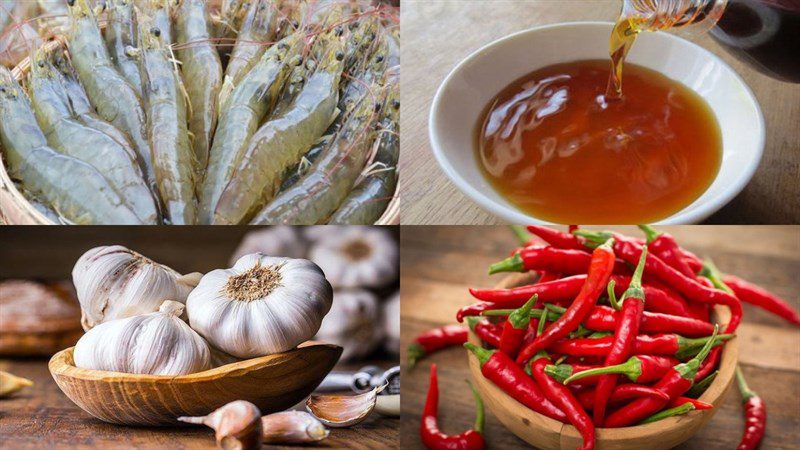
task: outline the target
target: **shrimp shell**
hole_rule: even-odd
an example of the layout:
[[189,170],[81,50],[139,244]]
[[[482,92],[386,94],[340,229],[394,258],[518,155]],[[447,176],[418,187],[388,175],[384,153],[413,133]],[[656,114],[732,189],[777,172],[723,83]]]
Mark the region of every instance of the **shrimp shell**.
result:
[[151,150],[147,140],[146,121],[140,98],[134,89],[114,67],[103,41],[95,16],[85,0],[76,0],[70,9],[72,19],[68,42],[73,65],[89,99],[100,117],[110,122],[129,136],[137,152],[137,161],[142,168],[146,181],[151,185],[155,185],[155,177],[151,159]]
[[235,85],[259,59],[266,51],[269,42],[276,38],[278,25],[278,2],[263,0],[256,0],[249,5],[244,21],[240,30],[231,56],[225,71],[225,78]]
[[279,224],[308,225],[323,222],[336,210],[352,189],[367,160],[373,140],[374,132],[372,125],[375,119],[375,107],[381,105],[385,90],[373,85],[370,91],[376,93],[376,104],[371,94],[365,94],[344,124],[326,153],[320,156],[306,175],[296,185],[280,194],[252,220],[250,224]]
[[143,20],[139,28],[141,57],[140,66],[148,123],[148,136],[152,150],[157,186],[165,207],[168,220],[173,224],[192,224],[196,222],[197,213],[195,197],[194,156],[188,135],[185,99],[182,92],[181,80],[173,65],[164,44],[160,39],[160,30],[147,20]]
[[29,76],[29,85],[34,113],[50,146],[61,153],[78,159],[89,164],[98,170],[137,215],[143,224],[156,224],[158,215],[155,202],[138,166],[135,161],[127,151],[108,135],[84,125],[73,117],[68,96],[55,68],[47,62],[45,52],[39,50],[32,61],[32,70]]
[[[159,29],[161,33],[161,41],[165,48],[171,46],[174,42],[174,31],[172,25],[172,17],[179,0],[135,0],[138,9],[137,16],[137,21],[148,20],[153,24],[151,26]],[[142,18],[143,14],[147,18]]]
[[141,97],[141,79],[139,73],[138,64],[135,57],[129,50],[136,48],[137,43],[135,15],[132,0],[108,0],[107,23],[105,34],[106,42],[112,61],[121,74]]
[[140,219],[125,204],[120,196],[94,167],[73,157],[59,154],[47,145],[47,141],[37,123],[27,97],[8,70],[0,66],[0,118],[0,138],[9,166],[9,173],[14,179],[19,180],[23,188],[52,206],[60,215],[77,224],[99,223],[112,224],[140,224]]
[[176,20],[177,43],[181,46],[177,53],[182,63],[182,76],[190,104],[189,130],[193,136],[193,150],[199,169],[204,170],[208,163],[208,156],[217,122],[217,101],[222,81],[222,67],[218,52],[210,41],[209,24],[209,17],[204,0],[184,0],[179,8]]
[[253,67],[232,92],[225,104],[221,106],[221,113],[209,158],[209,163],[200,194],[200,222],[206,224],[211,223],[219,199],[246,149],[247,144],[263,119],[274,106],[290,70],[289,61],[298,57],[302,46],[302,34],[298,32],[284,39],[269,49]]
[[343,54],[337,37],[322,43],[327,49],[328,53],[306,83],[291,106],[282,115],[270,120],[254,134],[231,180],[225,188],[215,209],[214,224],[235,224],[248,220],[273,198],[281,184],[281,179],[287,168],[300,159],[304,151],[308,149],[329,126],[335,117],[338,98],[338,86],[342,71]]

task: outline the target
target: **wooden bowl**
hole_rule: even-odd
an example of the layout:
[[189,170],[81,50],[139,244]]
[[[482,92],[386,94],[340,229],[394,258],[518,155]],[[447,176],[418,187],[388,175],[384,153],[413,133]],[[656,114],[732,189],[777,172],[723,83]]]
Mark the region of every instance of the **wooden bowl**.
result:
[[[723,402],[726,395],[734,380],[735,370],[738,354],[738,344],[735,338],[727,342],[722,353],[718,376],[698,400],[712,404],[716,408],[700,411],[695,410],[683,415],[669,418],[649,424],[622,428],[597,428],[597,450],[653,450],[670,449],[689,439],[709,421]],[[477,358],[470,352],[468,357],[470,369],[477,388],[488,407],[505,427],[521,439],[538,448],[549,450],[574,450],[582,445],[582,438],[573,426],[559,422],[533,411],[515,400],[482,375]],[[535,281],[535,276],[531,274],[514,274],[507,277],[495,287],[500,288],[509,288],[531,283]],[[730,316],[727,308],[718,307],[715,311],[722,323],[726,323]],[[469,341],[479,346],[483,343],[474,333],[470,332]]]
[[338,361],[343,348],[334,345],[309,341],[290,351],[233,363],[209,370],[184,376],[155,376],[82,369],[74,366],[73,347],[61,351],[53,356],[49,363],[50,372],[61,390],[79,407],[93,416],[106,422],[125,425],[176,425],[178,416],[203,416],[231,401],[246,400],[256,404],[264,415],[282,411],[300,402],[317,387]]

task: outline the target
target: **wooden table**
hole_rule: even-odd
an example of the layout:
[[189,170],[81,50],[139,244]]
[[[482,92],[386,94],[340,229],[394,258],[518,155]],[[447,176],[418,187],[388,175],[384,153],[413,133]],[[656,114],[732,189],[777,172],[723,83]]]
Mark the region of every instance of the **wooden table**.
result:
[[[430,150],[427,123],[432,98],[443,79],[458,62],[482,46],[504,36],[539,25],[571,21],[614,21],[619,13],[621,0],[591,0],[435,1],[404,0],[401,13],[403,32],[402,52],[403,70],[401,88],[403,93],[401,159],[402,224],[499,224],[505,221],[485,211],[459,191],[441,171]],[[708,219],[707,223],[774,223],[779,224],[800,222],[800,202],[788,200],[800,194],[800,133],[797,125],[800,121],[800,85],[779,82],[759,73],[735,59],[708,36],[689,38],[718,55],[743,77],[756,95],[765,117],[767,135],[765,152],[757,172],[744,191],[725,207]]]
[[[498,282],[500,275],[490,277],[485,273],[488,265],[505,257],[517,242],[507,227],[415,227],[414,232],[401,234],[402,348],[406,347],[422,331],[442,324],[455,323],[455,312],[459,307],[472,302],[466,287],[489,287]],[[794,449],[800,440],[800,330],[750,305],[745,305],[745,319],[738,331],[740,361],[750,386],[766,400],[769,415],[766,437],[760,448],[779,449]],[[800,279],[800,227],[672,227],[667,229],[688,249],[712,257],[720,268],[765,286],[800,308]],[[470,378],[465,350],[452,348],[424,360],[412,371],[403,370],[401,444],[404,449],[422,448],[417,431],[428,385],[428,370],[430,362],[436,362],[439,368],[440,398],[440,425],[445,432],[456,433],[470,428],[474,420],[474,403],[463,381]],[[729,450],[738,444],[744,426],[739,395],[734,388],[710,423],[680,449]],[[487,411],[486,437],[491,448],[527,448],[526,444],[504,428],[491,411]],[[636,234],[636,230],[620,227],[622,231]]]
[[[18,360],[0,359],[0,369],[31,379],[36,384],[7,399],[0,400],[0,449],[16,450],[31,449],[159,449],[172,450],[216,449],[213,430],[205,427],[130,427],[108,424],[92,417],[73,404],[60,390],[53,380],[47,368],[47,361],[38,359]],[[397,448],[399,419],[383,417],[375,413],[364,422],[348,429],[332,429],[329,437],[318,446],[305,448],[329,448],[380,449]],[[368,363],[338,365],[335,370],[348,370],[355,371]],[[368,362],[387,369],[395,363],[391,361],[372,361]],[[304,410],[304,401],[295,408]]]

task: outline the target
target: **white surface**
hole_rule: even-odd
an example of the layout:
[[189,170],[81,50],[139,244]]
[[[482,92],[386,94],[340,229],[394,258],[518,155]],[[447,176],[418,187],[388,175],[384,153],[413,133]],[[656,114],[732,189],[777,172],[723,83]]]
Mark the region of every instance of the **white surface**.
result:
[[[461,191],[487,210],[513,223],[546,223],[521,211],[498,194],[481,173],[475,156],[474,131],[484,108],[494,96],[513,81],[540,68],[555,64],[579,60],[608,58],[608,40],[613,24],[600,22],[582,22],[542,26],[508,36],[479,49],[460,63],[445,79],[435,96],[429,118],[430,140],[434,155],[445,173]],[[741,78],[719,58],[697,45],[667,33],[643,33],[639,36],[626,61],[658,71],[694,90],[709,103],[721,127],[723,146],[722,162],[718,175],[703,195],[681,211],[659,222],[663,224],[699,223],[731,200],[748,184],[761,159],[765,137],[764,119],[755,97]]]

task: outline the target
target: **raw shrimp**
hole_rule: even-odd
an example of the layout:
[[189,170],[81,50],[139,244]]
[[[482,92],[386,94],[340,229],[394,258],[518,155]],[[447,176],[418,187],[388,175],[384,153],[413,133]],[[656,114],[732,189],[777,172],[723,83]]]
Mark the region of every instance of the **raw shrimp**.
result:
[[269,49],[236,87],[224,105],[221,105],[221,113],[209,158],[209,163],[200,194],[200,222],[206,224],[211,223],[218,200],[239,162],[251,137],[261,122],[274,106],[292,66],[302,62],[300,55],[303,39],[302,33],[298,32],[284,39]]
[[116,67],[122,75],[131,85],[137,93],[141,96],[141,80],[135,54],[135,49],[137,44],[136,27],[133,0],[108,0],[107,23],[105,34],[106,43],[112,60]]
[[66,155],[71,156],[89,164],[98,170],[123,199],[128,207],[136,213],[143,224],[156,224],[158,216],[155,202],[136,162],[123,146],[106,134],[84,125],[73,117],[67,93],[59,75],[54,67],[48,63],[48,55],[40,49],[33,58],[29,80],[29,85],[33,110],[50,147]]
[[182,73],[184,83],[190,104],[189,130],[193,136],[193,149],[198,169],[204,170],[208,163],[208,155],[217,121],[217,101],[222,81],[222,68],[218,52],[210,40],[209,25],[209,16],[205,6],[205,0],[183,0],[178,10],[176,21],[177,42],[180,46],[177,54],[182,63]]
[[142,20],[141,14],[145,14],[147,20],[151,21],[152,26],[160,30],[161,36],[161,40],[165,48],[171,46],[174,41],[174,36],[172,24],[172,17],[176,7],[178,0],[136,0],[136,5],[139,10],[137,16],[137,21]]
[[299,160],[303,154],[331,124],[336,115],[339,81],[341,76],[344,56],[340,39],[335,35],[320,37],[320,43],[328,52],[320,61],[315,72],[311,74],[290,108],[281,115],[270,120],[254,134],[232,178],[224,190],[216,207],[213,224],[235,224],[248,220],[273,198],[280,187],[282,177],[287,169]]
[[280,194],[252,220],[251,224],[281,224],[307,225],[323,222],[334,212],[352,189],[368,158],[374,134],[373,125],[376,114],[375,110],[381,107],[385,90],[373,85],[363,97],[341,128],[330,148],[316,161],[306,175],[296,185]]
[[140,24],[139,34],[140,42],[140,66],[148,123],[148,134],[153,154],[153,161],[158,191],[164,204],[167,218],[172,224],[192,224],[196,222],[197,213],[195,197],[194,162],[193,153],[188,135],[185,99],[182,92],[181,80],[160,37],[160,30],[146,20]]
[[47,145],[47,141],[37,123],[27,97],[8,70],[0,66],[0,119],[0,138],[11,177],[19,181],[22,187],[48,203],[65,218],[77,224],[99,223],[112,224],[140,224],[140,219],[125,204],[122,198],[97,169],[75,158],[58,153]]
[[146,179],[150,185],[155,185],[155,178],[152,164],[150,147],[146,137],[146,121],[140,98],[137,93],[113,65],[104,43],[95,17],[86,0],[70,0],[71,26],[69,37],[69,47],[73,64],[92,104],[100,116],[114,125],[129,136],[137,152],[137,161],[142,168]]
[[307,172],[316,160],[331,144],[335,136],[335,133],[331,134],[327,134],[319,139],[303,156],[300,161],[286,172],[285,177],[281,185],[279,193],[288,189],[297,183]]
[[275,2],[264,0],[256,0],[249,5],[231,56],[225,71],[225,82],[235,84],[241,79],[266,50],[270,41],[277,35],[279,2]]
[[380,122],[381,128],[379,132],[377,151],[374,164],[375,168],[360,182],[356,186],[328,222],[332,224],[374,224],[382,215],[395,193],[397,178],[396,166],[398,161],[399,151],[399,84],[395,83],[390,88],[389,94],[383,108],[383,117]]

